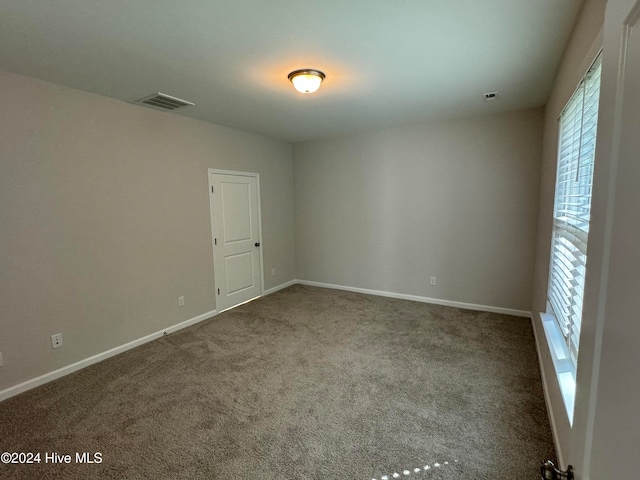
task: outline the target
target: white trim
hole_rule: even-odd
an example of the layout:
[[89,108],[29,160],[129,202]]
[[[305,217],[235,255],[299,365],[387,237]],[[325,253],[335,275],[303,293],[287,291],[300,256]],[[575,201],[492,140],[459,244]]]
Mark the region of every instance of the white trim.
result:
[[292,280],[290,281],[282,284],[264,291],[262,296],[265,296],[286,288],[295,284],[298,283],[297,280]]
[[[34,378],[0,391],[0,401],[4,400],[72,373],[109,358],[134,348],[157,339],[218,315],[220,312],[214,310],[209,312],[132,341],[125,344],[79,361],[72,364]],[[274,293],[297,283],[295,279],[263,292],[262,296]]]
[[543,362],[542,357],[542,353],[540,349],[541,342],[539,340],[534,317],[531,318],[539,364],[539,367],[542,379],[543,390],[545,399],[546,407],[551,425],[553,440],[560,467],[565,466],[564,458],[559,439],[558,431],[553,410],[551,406],[551,399]]
[[[0,391],[0,402],[16,395],[62,377],[136,347],[218,315],[220,311],[214,310],[119,346],[54,371],[42,375],[19,384]],[[264,291],[261,296],[265,296],[296,284],[320,287],[401,299],[474,310],[505,314],[523,317],[531,317],[531,313],[525,311],[437,299],[425,297],[352,287],[295,279]]]
[[[552,314],[540,312],[540,317],[543,328],[556,374],[558,375],[570,373],[575,382],[576,372],[576,367],[571,358],[569,350],[561,330],[555,317]],[[575,390],[571,393],[565,391],[561,388],[565,405],[570,423],[572,424],[573,412],[573,403],[575,396]]]
[[304,285],[335,289],[374,295],[434,304],[472,310],[489,312],[531,318],[532,316],[531,312],[520,310],[506,308],[452,301],[432,298],[391,292],[367,289],[302,280],[299,279],[295,282]]
[[31,389],[52,381],[124,352],[172,333],[213,317],[219,313],[214,310],[140,338],[77,362],[8,388],[4,390],[0,391],[0,401],[2,401]]
[[[615,70],[615,82],[605,83],[608,91],[601,89],[601,102],[603,97],[610,101],[600,109],[599,115],[612,114],[613,120],[610,132],[604,134],[605,142],[602,142],[602,129],[597,133],[596,159],[602,157],[605,161],[609,158],[609,167],[604,218],[602,257],[602,264],[599,277],[593,282],[598,286],[590,288],[597,289],[598,301],[594,319],[595,326],[593,355],[591,363],[591,379],[588,392],[581,395],[588,395],[583,462],[583,476],[585,480],[591,478],[591,466],[599,385],[605,319],[606,313],[612,239],[621,137],[625,79],[627,67],[628,44],[632,26],[640,20],[640,1],[636,1],[606,5],[604,30],[612,29],[606,41],[602,35],[603,49],[608,49],[607,44],[611,42],[610,60],[603,59],[602,75],[607,77]],[[616,48],[612,37],[619,34],[620,46]],[[608,151],[602,151],[603,147],[598,148],[598,144],[610,147]],[[609,106],[612,98],[614,106]],[[611,143],[607,145],[607,137]],[[617,57],[614,61],[614,51]]]
[[208,173],[211,174],[217,174],[226,175],[241,176],[254,177],[258,177],[259,175],[258,173],[250,172],[238,171],[224,170],[220,169],[208,168]]
[[260,256],[260,291],[261,295],[264,295],[264,252],[264,244],[262,236],[262,220],[261,203],[260,176],[258,172],[254,174],[255,175],[257,186],[256,185],[257,191],[256,193],[257,197],[258,223],[258,230],[260,246],[259,250]]

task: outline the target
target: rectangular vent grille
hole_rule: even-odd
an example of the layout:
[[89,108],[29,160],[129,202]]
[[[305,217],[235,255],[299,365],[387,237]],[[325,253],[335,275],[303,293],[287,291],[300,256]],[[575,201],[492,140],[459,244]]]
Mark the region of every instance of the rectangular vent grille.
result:
[[499,96],[499,92],[488,92],[490,93],[485,93],[482,95],[485,102],[488,102],[497,100]]
[[195,104],[175,97],[158,92],[140,99],[135,102],[141,104],[164,111],[170,111],[189,106],[194,106]]

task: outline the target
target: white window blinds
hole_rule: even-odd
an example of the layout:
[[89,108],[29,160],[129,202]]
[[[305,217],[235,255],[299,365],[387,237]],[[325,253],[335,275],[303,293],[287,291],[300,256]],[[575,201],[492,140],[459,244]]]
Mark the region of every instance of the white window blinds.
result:
[[582,313],[592,190],[601,70],[601,61],[599,57],[590,69],[562,112],[560,123],[557,178],[556,182],[548,299],[555,317],[564,336],[574,365],[577,361]]

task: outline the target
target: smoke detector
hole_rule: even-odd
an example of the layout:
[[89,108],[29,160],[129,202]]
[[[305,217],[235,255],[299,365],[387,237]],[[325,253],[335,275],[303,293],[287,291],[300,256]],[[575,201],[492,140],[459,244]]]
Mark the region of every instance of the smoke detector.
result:
[[171,111],[189,106],[195,106],[194,103],[165,94],[158,92],[136,100],[134,103],[140,104],[163,111]]

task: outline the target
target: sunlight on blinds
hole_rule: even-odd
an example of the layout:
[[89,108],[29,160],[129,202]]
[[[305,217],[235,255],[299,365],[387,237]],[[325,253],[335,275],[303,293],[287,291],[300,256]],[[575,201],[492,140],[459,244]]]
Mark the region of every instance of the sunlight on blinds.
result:
[[573,363],[577,362],[583,302],[594,165],[601,69],[601,61],[599,57],[585,77],[563,111],[560,120],[557,175],[556,181],[550,274],[548,296],[554,315],[561,329],[569,350]]

